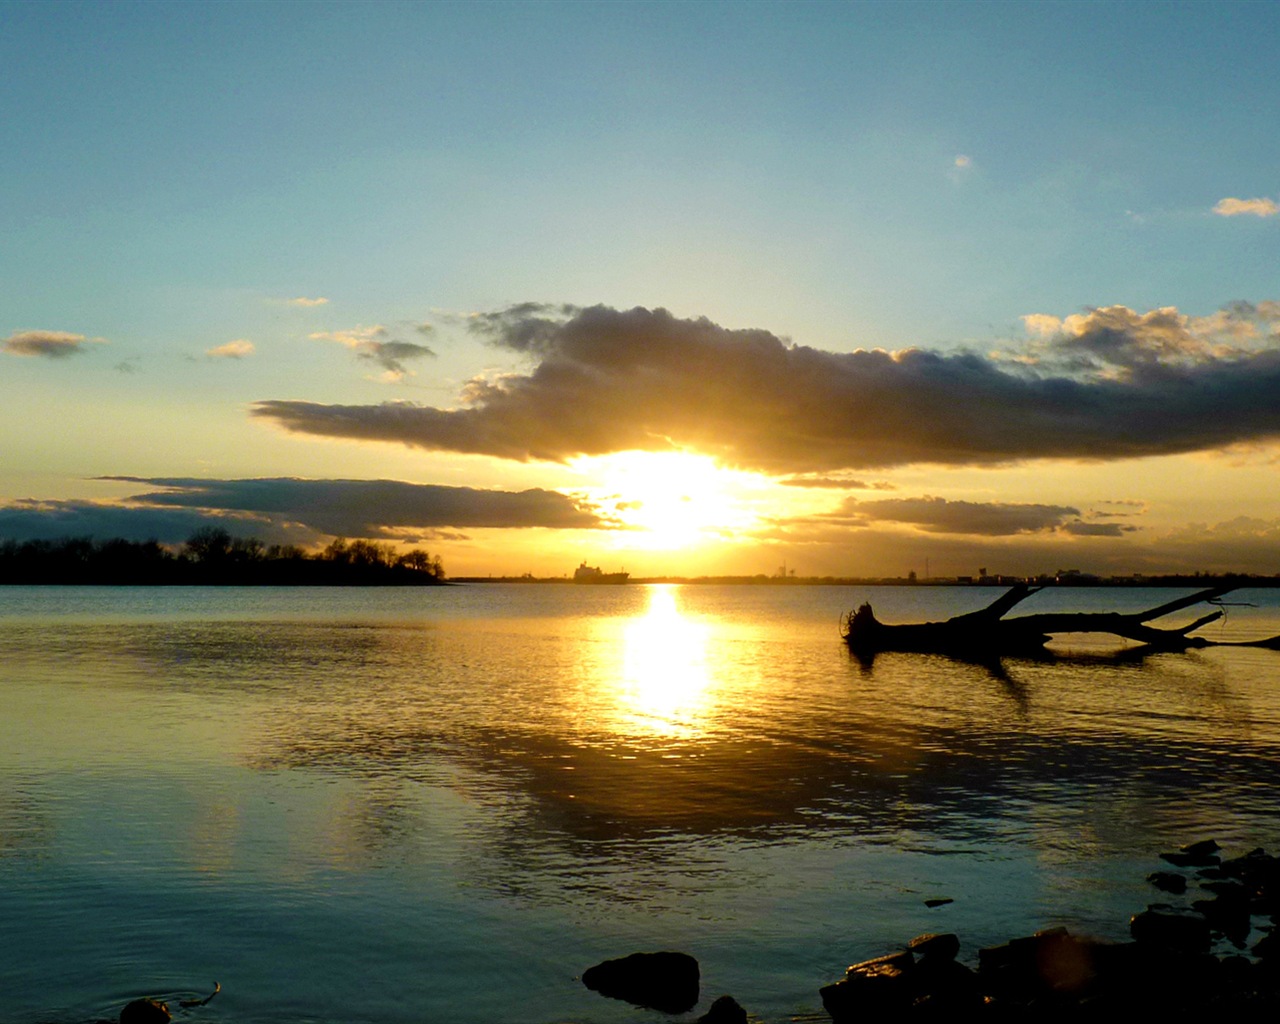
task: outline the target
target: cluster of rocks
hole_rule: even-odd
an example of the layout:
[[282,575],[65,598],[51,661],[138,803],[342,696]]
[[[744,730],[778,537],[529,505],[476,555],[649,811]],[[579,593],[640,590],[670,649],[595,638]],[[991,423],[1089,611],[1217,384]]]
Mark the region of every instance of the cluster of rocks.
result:
[[[1076,1021],[1088,1014],[1116,1020],[1122,1015],[1160,1016],[1162,1022],[1203,1021],[1209,1014],[1280,1011],[1280,859],[1260,849],[1226,860],[1210,839],[1161,856],[1184,872],[1155,871],[1148,880],[1163,892],[1189,896],[1183,903],[1155,902],[1130,919],[1130,942],[1116,942],[1075,935],[1064,928],[1049,929],[978,951],[976,970],[958,961],[961,943],[955,934],[926,934],[913,939],[904,949],[850,966],[844,978],[819,990],[822,1001],[834,1024],[849,1024],[874,1019],[950,1019],[957,1013],[993,1021]],[[612,997],[674,1014],[690,1012],[698,1001],[699,975],[697,960],[685,953],[640,953],[597,965],[582,975],[587,987]],[[748,1014],[729,996],[717,1000],[697,1024],[745,1024]],[[1248,945],[1256,929],[1263,937]]]
[[[1203,896],[1185,905],[1158,902],[1130,918],[1130,942],[1115,942],[1074,935],[1064,928],[1046,930],[979,951],[976,971],[956,961],[960,943],[955,935],[925,935],[911,941],[904,951],[850,966],[844,979],[819,991],[834,1024],[848,1024],[873,1012],[926,1019],[959,1011],[996,1021],[1078,1020],[1097,1013],[1108,1019],[1130,1014],[1159,1015],[1163,1021],[1200,1020],[1213,1013],[1280,1009],[1280,950],[1274,929],[1280,910],[1280,860],[1259,849],[1232,859],[1220,859],[1218,845],[1210,839],[1162,856],[1172,865],[1193,870]],[[1162,870],[1148,877],[1152,884],[1168,893],[1187,893],[1188,875]],[[1249,949],[1255,919],[1266,919],[1265,935]],[[1220,956],[1213,951],[1226,945],[1229,950]]]

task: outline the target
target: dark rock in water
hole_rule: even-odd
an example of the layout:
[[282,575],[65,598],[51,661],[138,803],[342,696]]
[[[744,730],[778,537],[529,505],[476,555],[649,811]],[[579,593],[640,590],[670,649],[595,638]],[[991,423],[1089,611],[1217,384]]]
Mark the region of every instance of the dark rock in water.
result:
[[823,1004],[835,1024],[853,1024],[878,1017],[895,1019],[909,1013],[914,1017],[950,1016],[962,1011],[966,1013],[979,1010],[983,1003],[976,973],[953,960],[960,943],[954,935],[925,935],[912,942],[915,951],[929,950],[917,961],[912,952],[897,953],[855,964],[847,969],[845,980],[819,989]]
[[1056,999],[1065,994],[1075,996],[1086,992],[1095,986],[1102,961],[1113,962],[1118,956],[1113,946],[1073,936],[1064,928],[1053,928],[979,951],[980,975],[987,990],[1006,1001],[1023,1004],[1048,998]]
[[907,946],[908,951],[920,957],[928,959],[953,960],[959,954],[960,944],[959,937],[951,933],[925,933],[911,940]]
[[930,898],[923,901],[925,906],[931,909],[949,904],[954,902],[954,898]]
[[1157,871],[1148,875],[1146,879],[1157,888],[1170,893],[1179,894],[1184,893],[1187,888],[1187,881],[1185,876],[1173,872]]
[[1211,940],[1209,923],[1202,914],[1159,904],[1150,906],[1147,910],[1133,916],[1130,921],[1130,932],[1135,941],[1158,948],[1191,953],[1208,951]]
[[916,1014],[948,1014],[969,1013],[981,1010],[983,999],[977,974],[969,968],[952,959],[938,956],[930,956],[918,961],[912,976],[914,996],[913,1009]]
[[1219,858],[1214,854],[1189,853],[1184,851],[1160,853],[1160,858],[1178,867],[1199,867],[1219,864]]
[[824,1006],[836,1024],[859,1019],[868,1014],[883,1013],[902,1013],[909,1009],[914,997],[910,976],[914,966],[914,959],[910,953],[902,952],[858,963],[849,967],[844,980],[820,989],[819,993]]
[[1181,846],[1178,851],[1159,854],[1161,859],[1180,867],[1209,867],[1219,865],[1220,859],[1217,855],[1220,848],[1215,840],[1209,839]]
[[747,1024],[748,1019],[745,1009],[731,996],[723,995],[713,1002],[707,1012],[698,1018],[697,1024]]
[[1243,947],[1252,927],[1250,891],[1246,886],[1237,882],[1225,881],[1207,884],[1203,887],[1216,894],[1214,899],[1193,901],[1192,908],[1205,916],[1211,929],[1221,933],[1239,947]]
[[582,979],[587,988],[609,997],[674,1014],[687,1012],[695,1006],[699,997],[699,966],[696,959],[685,953],[665,951],[649,953],[635,953],[619,959],[607,960],[584,971]]
[[168,1024],[172,1019],[167,1004],[159,1000],[148,998],[134,1000],[126,1005],[120,1013],[119,1024]]
[[[1185,845],[1180,848],[1180,852],[1190,856],[1206,858],[1211,857],[1219,852],[1221,848],[1214,839],[1208,839]],[[1214,856],[1214,860],[1218,859]]]
[[1280,912],[1280,859],[1267,854],[1261,849],[1255,849],[1244,855],[1223,861],[1220,867],[1226,876],[1238,880],[1251,890],[1255,912],[1273,914]]
[[1257,942],[1251,949],[1255,956],[1273,966],[1280,963],[1280,932],[1271,932]]

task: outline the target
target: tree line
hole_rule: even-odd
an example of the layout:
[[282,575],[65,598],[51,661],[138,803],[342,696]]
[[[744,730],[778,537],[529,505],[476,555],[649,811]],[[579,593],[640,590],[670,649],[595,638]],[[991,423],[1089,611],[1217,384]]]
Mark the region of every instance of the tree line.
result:
[[0,584],[250,585],[319,586],[438,585],[446,580],[440,557],[417,548],[401,555],[393,545],[377,541],[336,539],[316,554],[293,545],[268,545],[254,537],[236,537],[218,526],[198,529],[176,551],[153,540],[138,542],[117,538],[97,542],[90,537],[0,542]]

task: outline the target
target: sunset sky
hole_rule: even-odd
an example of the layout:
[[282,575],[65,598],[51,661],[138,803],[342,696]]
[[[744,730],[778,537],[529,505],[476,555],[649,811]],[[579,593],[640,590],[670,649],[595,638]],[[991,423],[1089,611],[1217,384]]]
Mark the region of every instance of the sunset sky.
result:
[[440,555],[450,575],[569,573],[581,561],[637,574],[870,575],[1227,570],[1280,573],[1280,73],[1280,6],[1273,3],[0,3],[0,430],[0,540],[95,535],[177,543],[208,522],[271,542],[322,544],[336,536],[410,543]]

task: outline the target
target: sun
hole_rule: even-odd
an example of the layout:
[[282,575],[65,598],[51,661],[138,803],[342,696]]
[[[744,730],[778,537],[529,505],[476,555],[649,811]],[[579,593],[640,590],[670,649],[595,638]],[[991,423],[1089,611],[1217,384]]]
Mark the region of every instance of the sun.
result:
[[593,482],[585,489],[590,498],[628,530],[628,546],[656,550],[682,550],[717,539],[725,539],[752,527],[759,519],[751,508],[753,495],[766,481],[754,473],[723,469],[709,456],[688,452],[661,452],[629,451],[576,460],[572,468]]

